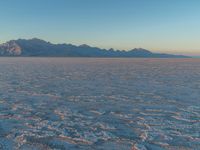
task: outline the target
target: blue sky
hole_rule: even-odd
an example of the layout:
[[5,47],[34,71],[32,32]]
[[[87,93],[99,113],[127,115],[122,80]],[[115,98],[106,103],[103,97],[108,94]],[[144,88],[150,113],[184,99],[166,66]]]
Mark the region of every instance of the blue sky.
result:
[[125,49],[126,50],[137,47],[141,47],[155,51],[181,54],[200,55],[200,0],[0,0],[0,44],[10,39],[27,38],[31,38],[35,37],[56,43],[70,43],[79,45],[85,43],[94,46],[105,48]]

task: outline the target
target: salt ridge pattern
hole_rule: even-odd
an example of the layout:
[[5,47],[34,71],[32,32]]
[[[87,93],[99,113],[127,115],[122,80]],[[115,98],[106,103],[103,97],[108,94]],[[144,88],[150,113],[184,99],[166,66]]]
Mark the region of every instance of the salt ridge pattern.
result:
[[10,150],[14,149],[27,150],[31,149],[40,150],[46,149],[49,150],[63,150],[68,149],[75,150],[80,149],[91,150],[95,149],[114,150],[147,150],[151,149],[158,150],[166,149],[173,150],[177,149],[186,150],[190,149],[195,150],[200,149],[200,63],[200,59],[121,59],[115,58],[111,59],[97,58],[0,58],[0,149]]

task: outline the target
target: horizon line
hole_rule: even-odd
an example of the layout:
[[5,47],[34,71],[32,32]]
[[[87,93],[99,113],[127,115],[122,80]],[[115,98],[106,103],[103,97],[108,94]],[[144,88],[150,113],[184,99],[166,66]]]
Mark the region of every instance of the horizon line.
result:
[[92,48],[98,48],[106,50],[111,50],[111,49],[115,51],[130,51],[136,49],[141,49],[150,51],[154,53],[159,53],[161,54],[168,53],[176,55],[183,55],[195,58],[200,58],[200,54],[194,54],[183,51],[185,52],[182,52],[180,51],[176,53],[173,52],[173,50],[164,50],[162,51],[161,49],[157,50],[150,48],[139,47],[135,47],[130,49],[118,49],[110,47],[111,48],[106,48],[99,46],[95,46],[91,44],[85,44],[87,43],[79,44],[75,43],[61,42],[55,42],[48,40],[46,40],[42,38],[32,37],[34,38],[18,38],[10,40],[9,40],[2,42],[0,40],[0,45],[4,44],[11,41],[24,40],[34,40],[34,39],[43,41],[53,44],[57,45],[61,44],[72,45],[77,46],[79,47],[84,45],[88,46]]

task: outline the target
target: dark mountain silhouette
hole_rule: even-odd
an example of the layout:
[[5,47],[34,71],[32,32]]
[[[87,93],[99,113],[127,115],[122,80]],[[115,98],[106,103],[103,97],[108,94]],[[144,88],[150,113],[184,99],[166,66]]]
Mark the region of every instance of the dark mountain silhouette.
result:
[[123,50],[119,50],[109,49],[110,50],[103,49],[96,47],[92,47],[85,44],[78,46],[77,46],[70,44],[53,44],[49,42],[35,38],[34,39],[26,40],[25,39],[13,40],[6,43],[0,45],[0,56],[42,56],[49,57],[47,56],[54,57],[131,57],[160,58],[187,58],[187,56],[177,55],[166,54],[156,53],[152,53],[151,51],[144,49],[140,48],[136,48],[128,51]]

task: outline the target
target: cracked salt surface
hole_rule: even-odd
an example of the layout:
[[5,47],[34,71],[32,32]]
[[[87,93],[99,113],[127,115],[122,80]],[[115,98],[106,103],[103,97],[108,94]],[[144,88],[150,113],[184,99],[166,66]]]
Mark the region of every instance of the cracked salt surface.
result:
[[158,150],[167,149],[171,150],[178,149],[189,149],[196,150],[200,149],[200,59],[119,59],[87,58],[0,58],[0,149],[10,150],[14,149],[27,150],[31,149],[38,150],[61,150],[68,149],[72,150],[83,149],[91,150],[95,149],[114,150],[147,150],[151,149]]

